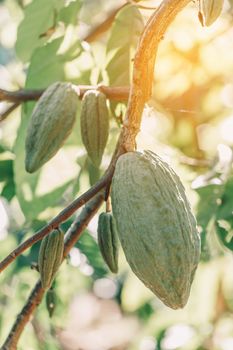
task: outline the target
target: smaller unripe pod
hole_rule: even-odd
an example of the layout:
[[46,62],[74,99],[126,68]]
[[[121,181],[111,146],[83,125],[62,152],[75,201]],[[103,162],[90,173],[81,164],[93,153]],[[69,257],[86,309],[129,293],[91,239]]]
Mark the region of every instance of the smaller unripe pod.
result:
[[91,161],[97,168],[100,166],[105,147],[107,143],[109,131],[109,115],[108,108],[106,102],[106,98],[104,94],[98,91],[94,90],[89,90],[83,95],[81,114],[80,118],[81,122],[81,134],[83,143],[87,151],[89,157]]
[[43,239],[40,247],[38,261],[38,267],[40,274],[42,287],[46,289],[50,288],[55,276],[58,269],[62,261],[64,248],[64,236],[63,232],[59,229],[55,229],[55,230],[45,237]]
[[116,225],[115,220],[111,213],[105,213],[105,212],[100,214],[98,222],[98,242],[100,250],[104,260],[108,266],[110,270],[114,273],[117,273],[118,269],[118,251],[119,241],[118,241]]

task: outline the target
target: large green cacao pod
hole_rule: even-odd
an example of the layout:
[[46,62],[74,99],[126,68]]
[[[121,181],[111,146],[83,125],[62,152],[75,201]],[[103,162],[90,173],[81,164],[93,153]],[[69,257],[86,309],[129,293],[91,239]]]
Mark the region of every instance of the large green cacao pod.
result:
[[35,171],[55,155],[55,153],[59,150],[70,133],[74,124],[78,105],[78,97],[71,83],[61,82],[56,82],[47,88],[36,104],[29,122],[27,131],[25,147],[26,151],[25,167],[27,172],[31,173]]
[[59,229],[55,229],[55,230],[45,237],[43,239],[40,247],[38,261],[38,266],[41,278],[42,287],[46,289],[50,288],[57,271],[62,261],[64,248],[64,236],[63,232]]
[[102,256],[109,268],[113,273],[117,273],[118,269],[118,245],[119,245],[117,233],[115,220],[111,213],[102,213],[99,215],[98,226],[98,242]]
[[179,178],[169,165],[158,156],[150,151],[143,152],[132,152],[122,155],[118,160],[113,178],[111,195],[113,215],[116,221],[118,234],[127,260],[132,270],[143,283],[149,288],[168,306],[174,309],[181,308],[186,304],[199,259],[200,251],[200,241],[196,226],[196,221],[192,213],[182,184]]
[[108,108],[106,102],[106,98],[104,94],[98,91],[94,90],[89,90],[84,94],[82,102],[81,117],[81,134],[83,143],[87,151],[89,157],[93,164],[98,168],[100,165],[102,159],[103,153],[107,143],[109,131],[109,115]]

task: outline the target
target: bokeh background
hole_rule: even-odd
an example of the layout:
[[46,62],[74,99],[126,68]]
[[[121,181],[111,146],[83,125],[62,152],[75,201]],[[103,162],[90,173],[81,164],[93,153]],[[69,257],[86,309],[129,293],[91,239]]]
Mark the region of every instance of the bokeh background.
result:
[[[19,344],[19,349],[114,350],[233,350],[233,181],[232,174],[233,114],[233,0],[225,0],[222,14],[211,27],[202,27],[198,19],[198,2],[192,2],[179,14],[168,30],[160,44],[154,75],[153,97],[145,107],[141,129],[137,139],[138,149],[150,149],[164,157],[178,173],[184,184],[197,220],[202,242],[202,255],[192,288],[190,298],[184,309],[176,311],[167,308],[133,275],[121,250],[118,275],[111,274],[102,259],[96,241],[98,215],[96,215],[59,270],[52,293],[56,307],[51,318],[44,300],[25,329]],[[125,2],[111,0],[57,1],[37,0],[31,1],[1,0],[0,8],[0,88],[12,91],[22,88],[34,89],[45,88],[54,81],[65,80],[84,85],[103,83],[113,86],[129,86],[136,43],[145,23],[160,1],[132,1],[119,10]],[[35,175],[27,175],[24,169],[24,142],[26,126],[33,107],[33,102],[17,108],[4,119],[9,103],[0,102],[0,258],[2,258],[55,215],[71,201],[97,180],[109,163],[120,131],[120,123],[125,111],[125,103],[110,103],[111,113],[111,132],[101,168],[96,170],[88,160],[80,136],[78,110],[75,128],[63,148]],[[37,260],[39,244],[35,244],[0,275],[0,341],[4,341],[17,314],[21,310],[39,274],[29,266]],[[68,221],[62,226],[65,231],[72,222]],[[98,29],[104,21],[105,25]]]

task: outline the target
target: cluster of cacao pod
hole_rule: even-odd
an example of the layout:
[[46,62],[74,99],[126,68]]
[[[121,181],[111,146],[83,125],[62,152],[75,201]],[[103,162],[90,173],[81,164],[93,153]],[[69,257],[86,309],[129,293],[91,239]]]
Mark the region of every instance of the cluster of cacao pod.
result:
[[[26,152],[25,163],[26,172],[33,173],[43,165],[54,156],[61,147],[71,132],[75,121],[78,104],[78,98],[77,93],[71,83],[61,82],[56,82],[47,88],[36,104],[29,122],[26,138],[25,147]],[[104,150],[108,139],[109,129],[109,114],[105,95],[99,91],[93,90],[85,92],[82,102],[82,106],[80,119],[81,125],[81,134],[83,142],[90,160],[97,169],[100,165]]]
[[100,249],[104,258],[110,269],[114,272],[116,264],[116,249],[112,239],[113,233],[118,235],[126,258],[132,270],[143,283],[168,306],[174,309],[181,308],[187,303],[195,271],[199,262],[200,250],[200,240],[195,219],[191,211],[182,183],[172,168],[157,155],[149,151],[142,152],[129,152],[119,157],[113,178],[111,192],[114,230],[109,223],[111,220],[101,214],[99,218],[98,234]]
[[[118,267],[118,236],[127,260],[131,268],[138,278],[168,306],[175,309],[182,307],[187,303],[194,274],[198,264],[200,252],[200,241],[195,219],[191,211],[182,183],[171,167],[155,154],[149,151],[143,152],[130,152],[120,156],[117,162],[112,182],[111,194],[112,206],[112,213],[103,213],[99,216],[98,229],[98,241],[101,253],[110,270],[116,274]],[[77,107],[77,94],[71,84],[58,82],[50,86],[40,98],[33,112],[28,128],[26,142],[26,171],[31,172],[36,171],[56,153],[71,132],[75,119]],[[105,95],[98,91],[90,90],[83,95],[80,120],[81,124],[81,136],[90,161],[96,168],[100,166],[108,138],[109,128],[109,115]],[[62,260],[64,247],[63,234],[60,230],[56,229],[42,240],[39,255],[38,263],[42,286],[45,290],[50,288]]]

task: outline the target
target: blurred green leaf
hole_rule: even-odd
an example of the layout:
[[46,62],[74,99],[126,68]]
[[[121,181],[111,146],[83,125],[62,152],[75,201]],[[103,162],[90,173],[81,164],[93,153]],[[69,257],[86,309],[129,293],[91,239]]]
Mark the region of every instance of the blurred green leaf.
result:
[[16,45],[16,50],[17,54],[22,61],[28,61],[30,58],[34,50],[45,43],[47,39],[46,35],[42,35],[50,28],[56,24],[56,18],[58,10],[62,7],[63,1],[61,0],[34,0],[25,8],[24,19],[20,24],[18,30]]
[[78,0],[74,1],[73,1],[67,6],[62,9],[61,10],[59,14],[59,20],[63,22],[67,25],[72,24],[76,24],[79,11],[82,5],[82,1]]
[[232,219],[233,217],[233,177],[230,177],[228,181],[226,183],[224,187],[224,190],[221,199],[221,204],[218,208],[216,218],[219,219]]
[[84,233],[79,240],[76,245],[76,247],[80,249],[82,253],[86,256],[89,262],[94,269],[94,273],[93,277],[95,278],[99,278],[105,276],[107,273],[107,267],[105,267],[105,264],[102,257],[97,243],[91,235],[86,231]]
[[226,247],[231,250],[233,250],[233,195],[232,197],[233,191],[233,177],[231,177],[227,182],[225,185],[223,194],[221,200],[221,204],[218,208],[216,215],[216,223],[215,221],[216,231],[218,236],[220,240],[224,245]]
[[2,196],[8,200],[9,202],[14,197],[16,193],[15,188],[15,184],[13,180],[10,180],[5,183],[1,193],[1,197]]
[[13,161],[9,159],[5,160],[0,161],[0,182],[3,181],[7,180],[8,181],[13,178]]
[[107,72],[109,76],[109,82],[111,86],[122,86],[130,84],[132,67],[133,65],[132,60],[134,56],[139,37],[144,27],[143,18],[138,8],[134,5],[129,5],[122,8],[117,15],[114,21],[109,39],[107,45],[107,53],[108,57]]
[[197,212],[196,216],[198,225],[202,227],[203,232],[206,232],[207,227],[209,222],[216,214],[219,203],[219,200],[221,200],[222,193],[223,191],[224,185],[220,184],[221,185],[210,184],[199,188],[195,189],[199,196],[199,200],[197,208]]
[[[131,78],[132,74],[133,60],[139,38],[140,35],[144,27],[143,17],[138,9],[135,5],[127,5],[121,9],[115,18],[107,45],[107,65],[106,69],[109,79],[109,86],[125,86],[130,85]],[[111,107],[113,114],[117,105],[117,102],[112,102]]]

